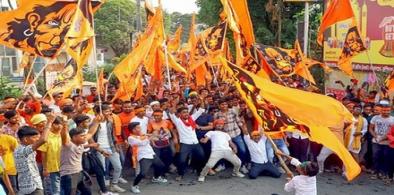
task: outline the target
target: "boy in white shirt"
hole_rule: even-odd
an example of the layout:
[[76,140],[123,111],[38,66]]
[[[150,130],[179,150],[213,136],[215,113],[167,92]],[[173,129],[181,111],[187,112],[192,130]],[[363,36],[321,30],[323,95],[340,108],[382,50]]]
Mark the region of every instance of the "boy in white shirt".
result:
[[199,141],[202,143],[207,143],[211,139],[211,149],[212,151],[209,159],[207,163],[201,172],[198,181],[203,182],[205,181],[205,176],[208,174],[209,170],[213,168],[217,162],[221,159],[225,159],[231,162],[234,166],[232,175],[236,177],[244,177],[244,175],[239,172],[241,165],[241,160],[237,157],[236,152],[237,154],[237,148],[235,144],[231,141],[231,137],[226,133],[224,131],[224,127],[225,121],[222,119],[218,119],[214,121],[215,131],[210,131],[204,135],[206,136]]
[[141,129],[140,123],[136,122],[131,122],[128,126],[128,128],[131,133],[128,138],[128,142],[132,148],[133,152],[133,161],[137,159],[140,166],[140,171],[135,179],[131,189],[132,193],[140,193],[139,187],[138,185],[148,172],[151,166],[155,167],[154,168],[154,176],[151,182],[158,183],[165,183],[168,181],[163,177],[165,172],[165,166],[163,162],[156,156],[153,149],[150,144],[152,138],[143,133]]
[[315,162],[306,161],[302,163],[297,159],[284,154],[282,152],[278,151],[277,150],[277,154],[285,157],[291,160],[291,164],[295,166],[297,170],[300,175],[295,176],[292,178],[288,178],[288,182],[285,184],[284,189],[285,191],[290,192],[295,191],[295,195],[317,195],[316,178],[316,176],[319,171],[319,169],[317,163]]

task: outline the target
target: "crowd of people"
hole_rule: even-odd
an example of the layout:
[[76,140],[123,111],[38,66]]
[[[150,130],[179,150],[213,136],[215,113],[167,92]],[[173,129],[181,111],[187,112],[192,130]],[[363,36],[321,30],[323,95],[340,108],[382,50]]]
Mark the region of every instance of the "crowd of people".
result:
[[[56,93],[50,98],[40,98],[32,93],[21,98],[7,97],[2,100],[1,113],[0,153],[1,191],[10,194],[54,194],[91,194],[92,176],[94,176],[101,194],[113,194],[127,192],[119,184],[131,183],[131,192],[140,193],[140,181],[145,178],[151,178],[152,183],[166,183],[169,174],[176,174],[176,180],[180,182],[191,169],[199,182],[206,182],[206,175],[212,175],[231,167],[233,177],[255,179],[260,176],[279,178],[286,172],[280,167],[279,157],[285,159],[289,166],[293,164],[298,175],[289,179],[283,190],[293,191],[297,194],[317,194],[316,175],[325,171],[342,170],[342,165],[333,158],[326,160],[332,153],[329,149],[311,141],[301,132],[281,132],[271,135],[272,143],[266,136],[234,86],[222,81],[204,88],[197,88],[187,85],[171,90],[161,88],[155,91],[145,89],[145,95],[138,100],[112,100],[117,88],[109,84],[107,94],[99,97],[96,87],[90,87],[90,95],[84,96],[77,92],[66,98],[63,93]],[[391,112],[391,102],[384,92],[379,93],[372,91],[363,97],[350,87],[342,102],[354,115],[354,124],[343,124],[339,127],[329,127],[343,132],[342,141],[356,160],[373,179],[381,179],[388,185],[393,181],[394,161],[394,118]],[[133,170],[134,180],[126,173],[128,169]],[[300,86],[291,80],[293,88]],[[280,151],[274,150],[273,142]],[[153,175],[149,176],[152,168]],[[333,94],[326,94],[335,98]]]

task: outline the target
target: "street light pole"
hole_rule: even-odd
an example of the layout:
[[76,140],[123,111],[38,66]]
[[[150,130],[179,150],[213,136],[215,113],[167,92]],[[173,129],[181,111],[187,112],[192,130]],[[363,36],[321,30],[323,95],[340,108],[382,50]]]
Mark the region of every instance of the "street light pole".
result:
[[303,49],[304,55],[307,56],[308,52],[308,48],[309,32],[309,2],[306,1],[305,4],[304,21],[304,34]]
[[137,30],[138,32],[142,31],[142,27],[141,16],[141,9],[140,11],[141,5],[141,0],[137,0],[136,2],[137,8],[137,22],[136,20]]

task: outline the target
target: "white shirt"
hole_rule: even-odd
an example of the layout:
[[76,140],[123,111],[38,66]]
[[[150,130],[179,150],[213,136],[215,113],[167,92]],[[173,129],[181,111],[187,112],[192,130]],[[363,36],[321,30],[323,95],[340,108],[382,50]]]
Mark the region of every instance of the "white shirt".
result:
[[284,190],[288,192],[295,191],[295,195],[317,195],[316,178],[316,176],[311,177],[304,175],[299,175],[294,177],[291,180],[285,184]]
[[142,134],[146,134],[147,133],[147,129],[149,121],[149,118],[145,116],[142,118],[140,118],[136,116],[132,118],[130,122],[139,122],[139,126],[140,124]]
[[[180,140],[180,143],[187,144],[197,144],[199,143],[194,129],[190,126],[186,126],[183,121],[174,114],[170,113],[169,115],[176,128],[177,128]],[[192,119],[195,120],[203,113],[205,112],[205,109],[202,109],[200,108],[193,114],[191,116]]]
[[98,143],[100,148],[110,148],[110,146],[108,138],[108,132],[106,122],[102,122],[99,124],[99,128],[97,134],[98,132],[97,139],[97,143]]
[[266,139],[268,139],[264,136],[262,136],[260,140],[257,143],[250,138],[250,135],[244,135],[244,139],[246,144],[248,147],[250,153],[251,159],[252,162],[262,164],[267,163],[268,161],[266,149]]
[[212,151],[219,150],[232,150],[229,144],[229,142],[231,139],[231,138],[227,133],[220,131],[210,131],[205,134],[206,138],[207,136],[211,141],[211,149]]
[[128,138],[128,142],[130,145],[131,146],[138,146],[138,150],[137,159],[139,161],[142,159],[154,159],[154,156],[155,154],[150,144],[150,143],[149,139],[146,139],[142,140],[134,136],[129,136]]

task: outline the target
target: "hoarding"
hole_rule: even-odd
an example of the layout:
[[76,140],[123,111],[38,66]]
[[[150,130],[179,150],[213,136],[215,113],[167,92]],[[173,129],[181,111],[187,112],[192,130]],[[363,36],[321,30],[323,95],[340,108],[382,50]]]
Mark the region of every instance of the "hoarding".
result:
[[[394,70],[394,0],[351,0],[353,9],[360,33],[368,50],[364,53],[360,54],[353,58],[353,70],[370,71],[372,67],[376,71],[381,71],[388,72]],[[344,40],[350,25],[351,19],[332,25],[331,28],[325,32],[324,51],[324,61],[327,65],[335,67],[342,50]]]

